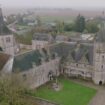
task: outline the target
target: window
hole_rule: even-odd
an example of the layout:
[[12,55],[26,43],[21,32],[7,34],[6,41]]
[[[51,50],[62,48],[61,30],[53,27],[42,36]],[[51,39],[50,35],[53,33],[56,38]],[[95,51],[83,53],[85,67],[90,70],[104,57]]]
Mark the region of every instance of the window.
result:
[[86,64],[84,64],[84,67],[86,67]]
[[103,70],[103,65],[101,67]]
[[102,57],[102,60],[104,60],[104,54]]
[[0,47],[0,51],[3,51],[2,47]]
[[78,67],[78,64],[75,65]]
[[9,43],[10,41],[10,37],[8,37],[5,39],[7,40],[5,41]]

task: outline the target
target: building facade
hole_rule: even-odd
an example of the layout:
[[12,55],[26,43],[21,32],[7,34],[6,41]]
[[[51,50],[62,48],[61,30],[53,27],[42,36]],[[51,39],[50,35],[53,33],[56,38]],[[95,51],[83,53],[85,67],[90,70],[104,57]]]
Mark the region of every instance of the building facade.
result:
[[45,47],[49,46],[50,43],[51,45],[52,39],[53,39],[51,35],[47,34],[40,33],[36,33],[33,35],[32,44],[32,48],[33,50],[45,48]]
[[29,86],[30,88],[34,88],[38,87],[55,78],[55,77],[60,75],[59,68],[60,61],[60,57],[55,56],[53,55],[49,55],[47,50],[43,49],[39,49],[41,50],[33,50],[28,52],[22,53],[24,54],[17,55],[13,57],[11,56],[5,64],[3,68],[2,69],[2,73],[4,74],[8,74],[17,73],[22,80],[24,81],[25,85]]
[[4,20],[3,19],[2,10],[0,7],[0,50],[7,54],[14,55],[16,51],[16,45],[15,40],[13,36],[13,35],[5,24]]

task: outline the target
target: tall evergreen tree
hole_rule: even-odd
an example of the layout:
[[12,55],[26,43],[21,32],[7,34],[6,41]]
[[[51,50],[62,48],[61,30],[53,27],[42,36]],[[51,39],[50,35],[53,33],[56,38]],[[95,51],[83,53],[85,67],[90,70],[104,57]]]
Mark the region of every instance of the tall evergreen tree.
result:
[[84,16],[81,16],[80,13],[77,17],[76,21],[75,22],[75,30],[78,32],[83,32],[85,28],[85,20]]

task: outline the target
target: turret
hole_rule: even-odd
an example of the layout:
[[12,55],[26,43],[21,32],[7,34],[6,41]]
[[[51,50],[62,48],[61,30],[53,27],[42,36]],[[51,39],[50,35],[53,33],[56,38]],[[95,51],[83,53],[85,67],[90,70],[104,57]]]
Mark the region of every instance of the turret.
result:
[[105,82],[105,29],[100,30],[98,33],[97,33],[95,42],[94,43],[94,70],[93,81],[97,84],[104,84]]

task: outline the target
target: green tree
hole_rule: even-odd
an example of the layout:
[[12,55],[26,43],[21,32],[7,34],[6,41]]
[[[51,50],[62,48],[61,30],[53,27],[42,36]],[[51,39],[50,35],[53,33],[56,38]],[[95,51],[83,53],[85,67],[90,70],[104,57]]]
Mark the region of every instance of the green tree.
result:
[[62,33],[64,30],[64,22],[58,21],[56,21],[56,27],[57,33]]
[[1,78],[0,76],[0,105],[34,105],[36,104],[32,104],[31,101],[30,101],[24,97],[24,95],[26,91],[25,85],[24,87],[22,80],[21,82],[18,76],[17,78],[17,75],[15,75],[6,77],[8,76],[4,77]]
[[97,23],[93,21],[94,22],[90,21],[88,22],[87,22],[86,26],[86,30],[90,33],[95,33],[99,31],[99,29]]
[[64,31],[74,31],[75,24],[73,23],[69,23],[71,24],[65,24],[64,29]]
[[75,24],[75,30],[78,32],[83,32],[85,28],[85,20],[84,16],[82,16],[79,14],[76,19]]

